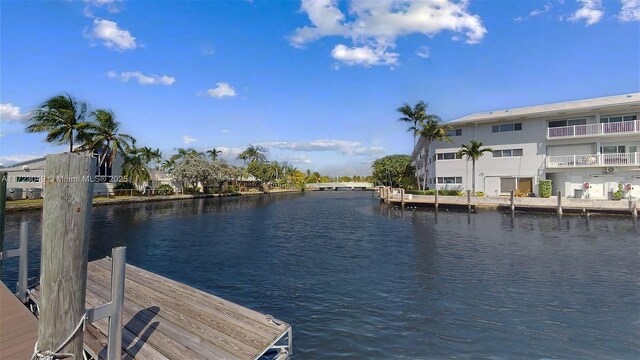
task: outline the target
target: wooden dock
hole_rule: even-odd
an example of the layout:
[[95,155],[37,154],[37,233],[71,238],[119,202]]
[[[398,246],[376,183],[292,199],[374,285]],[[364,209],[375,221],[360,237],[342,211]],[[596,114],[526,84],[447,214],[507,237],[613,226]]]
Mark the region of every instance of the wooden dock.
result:
[[[123,359],[259,359],[267,352],[271,353],[270,359],[287,359],[291,351],[291,326],[281,321],[199,290],[131,265],[126,265],[125,296],[123,311],[123,321],[124,325],[122,347]],[[86,308],[92,307],[109,302],[111,278],[111,261],[107,258],[88,263]],[[95,359],[106,359],[108,320],[104,319],[86,326],[84,337],[85,350]],[[37,289],[30,294],[33,300],[39,303],[39,293]],[[31,344],[30,353],[33,349],[35,336]]]
[[37,339],[38,325],[38,320],[30,311],[4,284],[0,282],[0,359],[30,359],[33,352],[35,343]]

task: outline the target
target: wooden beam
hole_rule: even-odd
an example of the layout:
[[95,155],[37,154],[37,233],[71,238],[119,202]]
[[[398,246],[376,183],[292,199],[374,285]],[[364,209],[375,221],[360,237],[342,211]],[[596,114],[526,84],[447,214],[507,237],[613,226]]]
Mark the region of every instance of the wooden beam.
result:
[[41,271],[41,301],[38,338],[38,350],[71,353],[78,359],[83,359],[83,332],[79,331],[63,349],[57,350],[73,332],[85,314],[85,307],[87,272],[87,264],[93,188],[92,180],[95,174],[96,159],[89,156],[66,154],[47,155],[45,167],[45,181],[44,185],[45,195],[43,213]]

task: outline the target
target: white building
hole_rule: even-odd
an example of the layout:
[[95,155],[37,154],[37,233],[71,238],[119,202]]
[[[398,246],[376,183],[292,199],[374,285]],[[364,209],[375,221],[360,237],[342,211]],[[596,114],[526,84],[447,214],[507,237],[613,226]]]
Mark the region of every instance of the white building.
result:
[[618,184],[623,183],[625,196],[640,197],[640,93],[628,94],[471,114],[447,123],[453,129],[448,131],[453,143],[436,142],[429,144],[421,137],[412,155],[412,160],[420,179],[425,180],[428,188],[471,189],[471,162],[458,157],[457,152],[463,144],[467,144],[472,140],[482,141],[484,147],[491,147],[495,153],[487,153],[476,162],[476,190],[491,195],[506,195],[512,190],[538,195],[538,180],[548,179],[553,181],[553,193],[562,190],[564,196],[586,198],[608,198],[610,192],[618,190]]

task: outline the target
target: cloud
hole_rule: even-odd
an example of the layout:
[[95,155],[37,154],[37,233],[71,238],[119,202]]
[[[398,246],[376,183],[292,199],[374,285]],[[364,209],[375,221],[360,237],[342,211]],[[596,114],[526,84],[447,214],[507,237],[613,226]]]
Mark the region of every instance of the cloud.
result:
[[209,89],[206,92],[209,96],[217,98],[232,97],[236,96],[237,94],[236,92],[228,83],[224,82],[217,82],[215,88]]
[[468,0],[382,0],[378,1],[364,0],[349,0],[349,18],[339,9],[337,0],[302,0],[300,11],[307,14],[312,25],[297,28],[289,38],[291,45],[300,48],[320,38],[330,36],[338,36],[351,39],[353,46],[337,45],[331,53],[333,57],[350,65],[397,65],[398,54],[386,51],[395,47],[395,42],[398,37],[417,33],[432,37],[443,31],[449,31],[466,36],[466,43],[473,44],[480,42],[487,32],[483,25],[479,16],[467,12]]
[[397,65],[398,63],[397,59],[398,55],[397,53],[392,53],[388,52],[384,49],[378,48],[374,49],[368,46],[360,47],[355,47],[349,48],[342,44],[338,44],[331,52],[332,57],[337,60],[341,61],[348,65],[362,65],[367,67],[373,65]]
[[232,132],[231,131],[227,129],[223,129],[219,131],[224,134],[228,134]]
[[308,164],[312,163],[312,160],[301,154],[299,155],[292,155],[287,157],[286,156],[284,160],[290,163],[297,164]]
[[197,142],[197,139],[194,138],[189,135],[184,135],[183,138],[183,140],[186,145],[190,145],[192,143]]
[[118,73],[114,71],[110,71],[106,74],[109,78],[118,79],[124,82],[128,82],[130,78],[137,79],[138,83],[142,85],[172,85],[176,80],[175,78],[170,76],[164,75],[161,76],[153,74],[149,75],[145,75],[138,71],[124,72]]
[[23,113],[20,108],[21,107],[16,106],[11,103],[0,103],[0,121],[5,122],[21,121],[25,120],[29,117],[29,113]]
[[640,21],[640,0],[622,0],[622,7],[618,17],[619,20],[625,22]]
[[130,32],[124,29],[118,27],[116,22],[104,19],[94,19],[93,24],[93,28],[90,33],[84,35],[91,39],[100,39],[107,48],[121,51],[134,49],[137,47],[136,38],[132,36]]
[[425,59],[430,57],[430,48],[427,46],[421,46],[416,52],[416,54],[418,57],[425,58]]
[[586,20],[586,26],[589,26],[598,23],[601,19],[604,13],[602,5],[602,0],[577,0],[577,2],[581,4],[581,7],[574,13],[569,18],[570,21],[575,22],[582,20]]
[[525,17],[520,16],[515,18],[514,21],[523,21],[529,19],[529,18],[538,16],[542,14],[547,13],[554,7],[551,3],[545,3],[545,4],[542,9],[535,9],[533,10]]
[[42,155],[34,155],[18,154],[14,154],[12,155],[0,156],[0,166],[10,166],[10,165],[22,162],[31,160],[42,157]]
[[267,142],[258,144],[266,147],[292,151],[303,151],[307,152],[326,151],[332,151],[339,152],[345,155],[363,155],[361,156],[378,155],[384,153],[384,148],[376,146],[372,147],[363,146],[360,142],[329,139],[320,139],[311,141],[293,142],[277,141]]
[[90,18],[94,18],[92,8],[98,8],[106,5],[107,11],[110,13],[118,13],[120,10],[116,3],[121,2],[121,0],[83,0],[87,4],[84,9],[84,15]]

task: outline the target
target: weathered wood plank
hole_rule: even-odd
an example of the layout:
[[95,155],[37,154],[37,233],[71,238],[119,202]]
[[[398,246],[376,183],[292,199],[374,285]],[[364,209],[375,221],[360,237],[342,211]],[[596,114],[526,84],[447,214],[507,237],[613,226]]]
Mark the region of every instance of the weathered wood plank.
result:
[[38,329],[38,320],[3,283],[0,283],[0,359],[29,359],[33,352],[33,348],[37,339]]
[[[94,176],[96,159],[88,156],[66,153],[46,156],[44,192],[47,193],[44,201],[42,227],[41,286],[41,298],[38,340],[39,350],[57,351],[58,346],[71,334],[85,313],[85,301],[87,265],[93,184],[87,177]],[[79,332],[60,352],[73,353],[76,359],[81,359],[83,355],[83,333]]]

